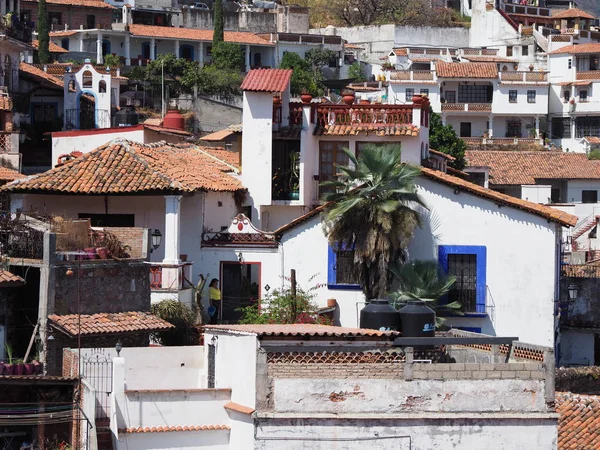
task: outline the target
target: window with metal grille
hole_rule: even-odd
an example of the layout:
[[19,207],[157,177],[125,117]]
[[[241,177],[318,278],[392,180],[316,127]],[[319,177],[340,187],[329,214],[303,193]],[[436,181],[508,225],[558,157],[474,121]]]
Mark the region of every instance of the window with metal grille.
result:
[[529,47],[525,45],[520,49],[522,50],[521,52],[522,56],[528,56],[529,52]]
[[509,57],[513,56],[513,46],[507,46],[506,51],[506,56]]
[[476,311],[476,285],[477,278],[476,273],[477,263],[477,259],[476,255],[470,254],[453,254],[448,256],[448,275],[456,277],[456,281],[449,292],[448,297],[449,302],[460,302],[462,311]]
[[[343,166],[347,166],[349,163],[349,159],[346,153],[341,149],[349,147],[348,142],[326,141],[320,141],[319,182],[333,181],[337,174],[336,164]],[[326,193],[331,191],[331,188],[319,186],[319,194],[321,198]]]
[[458,85],[458,103],[491,103],[493,95],[493,89],[491,85]]
[[508,120],[507,123],[507,128],[506,137],[521,137],[521,121],[519,120]]
[[575,119],[576,131],[576,138],[582,138],[586,136],[600,136],[600,117],[579,117]]
[[534,90],[528,90],[527,93],[527,99],[528,103],[536,103],[536,91]]
[[562,139],[563,138],[571,138],[571,127],[570,118],[552,118],[552,133],[554,138]]
[[429,89],[420,89],[420,94],[422,95],[429,96]]
[[440,245],[438,248],[438,259],[442,273],[456,277],[456,281],[443,301],[450,302],[455,301],[461,303],[461,310],[465,313],[482,314],[486,314],[486,295],[487,291],[486,278],[487,251],[485,246],[460,246]]
[[518,91],[516,90],[509,90],[509,102],[514,103],[518,102],[517,101]]
[[582,102],[587,102],[588,100],[588,91],[586,90],[579,90],[579,101]]
[[412,101],[412,99],[414,95],[414,89],[412,88],[407,88],[405,91],[405,101]]
[[360,290],[359,277],[359,268],[354,262],[354,249],[341,249],[336,246],[329,246],[328,253],[328,289]]

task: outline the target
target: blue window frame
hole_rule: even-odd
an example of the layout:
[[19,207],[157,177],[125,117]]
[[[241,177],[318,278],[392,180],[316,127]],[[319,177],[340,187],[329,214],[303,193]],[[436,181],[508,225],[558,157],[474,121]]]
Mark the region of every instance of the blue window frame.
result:
[[474,310],[465,310],[466,313],[486,314],[486,293],[487,289],[486,278],[487,256],[487,251],[485,246],[463,246],[443,245],[438,247],[438,261],[443,274],[448,275],[450,267],[449,260],[451,255],[457,255],[474,256],[476,260],[475,263],[475,306]]
[[[328,272],[327,276],[329,289],[350,290],[361,290],[360,284],[353,284],[344,282],[342,275],[338,277],[338,249],[334,249],[330,244],[328,247]],[[351,252],[353,249],[343,249],[344,252]]]

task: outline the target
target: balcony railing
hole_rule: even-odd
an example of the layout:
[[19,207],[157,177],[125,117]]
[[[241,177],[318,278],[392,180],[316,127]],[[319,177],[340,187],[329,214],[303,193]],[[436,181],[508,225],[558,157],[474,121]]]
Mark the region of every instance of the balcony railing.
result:
[[530,144],[536,144],[543,145],[543,140],[536,138],[515,138],[511,137],[503,138],[493,138],[471,137],[464,137],[460,139],[462,139],[466,144],[470,146],[491,145],[507,145]]
[[519,5],[506,3],[501,1],[500,4],[501,8],[505,10],[507,13],[512,14],[527,15],[534,16],[551,18],[552,14],[550,8],[539,7],[527,5]]
[[443,112],[492,112],[492,103],[442,103],[441,108]]
[[320,126],[335,125],[381,124],[412,124],[413,114],[412,106],[400,105],[384,105],[380,106],[374,105],[357,105],[348,106],[342,105],[330,105],[317,108],[317,122]]
[[[191,287],[191,280],[192,276],[191,271],[193,263],[191,262],[183,262],[179,264],[147,263],[150,264],[150,286],[151,290],[158,290],[179,291]],[[164,275],[166,270],[173,271],[177,275],[174,277]]]
[[600,80],[600,70],[591,70],[589,71],[577,71],[577,80]]
[[110,111],[106,110],[92,109],[88,110],[78,109],[68,109],[66,112],[66,124],[68,129],[84,129],[105,128],[109,128],[111,125]]
[[390,74],[390,80],[395,81],[425,81],[430,80],[432,81],[436,79],[435,72],[433,71],[418,70],[414,71],[392,71]]
[[546,82],[548,79],[548,73],[546,72],[517,71],[513,72],[499,72],[500,82],[526,82],[530,83],[541,82]]
[[44,239],[44,232],[40,229],[34,228],[33,224],[29,224],[28,220],[22,217],[18,219],[13,219],[10,213],[3,211],[0,215],[0,254],[13,258],[38,259],[43,259]]
[[7,153],[12,153],[12,132],[0,132],[0,153],[4,154]]

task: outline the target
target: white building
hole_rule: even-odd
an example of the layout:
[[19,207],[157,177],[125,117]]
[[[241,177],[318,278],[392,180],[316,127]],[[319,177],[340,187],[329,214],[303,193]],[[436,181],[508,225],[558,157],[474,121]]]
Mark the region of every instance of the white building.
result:
[[[112,361],[113,377],[108,411],[113,448],[130,450],[183,448],[212,450],[289,449],[329,449],[336,446],[344,449],[447,450],[460,446],[490,450],[514,450],[526,442],[530,450],[553,450],[557,448],[557,415],[554,411],[554,368],[552,350],[505,338],[508,354],[452,346],[454,336],[471,338],[476,343],[479,336],[469,333],[453,333],[446,337],[447,351],[430,351],[431,364],[413,362],[424,354],[401,343],[398,333],[314,325],[221,325],[206,328],[204,347],[124,348],[118,357],[113,349],[104,349],[102,354]],[[83,411],[87,420],[94,420],[96,403],[103,394],[102,389],[94,389],[101,382],[91,374],[83,378]],[[82,438],[94,442],[96,429],[83,427]],[[84,361],[89,357],[91,349],[82,349]],[[66,351],[71,359],[77,358],[77,351]]]

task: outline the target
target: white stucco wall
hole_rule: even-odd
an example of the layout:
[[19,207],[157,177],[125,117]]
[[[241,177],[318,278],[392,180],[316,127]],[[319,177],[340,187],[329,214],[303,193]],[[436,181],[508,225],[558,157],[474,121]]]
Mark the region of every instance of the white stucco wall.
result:
[[228,431],[187,431],[175,433],[171,432],[155,433],[132,433],[118,436],[124,441],[118,444],[118,450],[145,450],[149,449],[158,450],[178,450],[180,449],[193,450],[199,449],[204,450],[230,450]]

